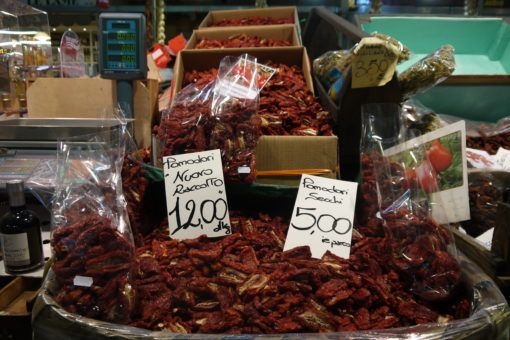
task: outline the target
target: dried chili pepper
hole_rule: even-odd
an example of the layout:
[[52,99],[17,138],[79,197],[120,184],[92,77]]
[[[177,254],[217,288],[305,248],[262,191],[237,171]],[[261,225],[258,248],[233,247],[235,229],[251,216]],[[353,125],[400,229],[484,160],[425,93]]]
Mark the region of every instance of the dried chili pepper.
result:
[[224,39],[211,39],[205,38],[200,41],[195,47],[195,49],[229,48],[252,47],[276,47],[289,46],[292,44],[287,40],[280,39],[262,38],[255,35],[241,34],[237,34]]
[[271,25],[290,24],[294,24],[294,17],[267,17],[253,16],[251,17],[240,18],[234,19],[223,19],[217,22],[212,24],[211,26],[241,26],[262,25]]

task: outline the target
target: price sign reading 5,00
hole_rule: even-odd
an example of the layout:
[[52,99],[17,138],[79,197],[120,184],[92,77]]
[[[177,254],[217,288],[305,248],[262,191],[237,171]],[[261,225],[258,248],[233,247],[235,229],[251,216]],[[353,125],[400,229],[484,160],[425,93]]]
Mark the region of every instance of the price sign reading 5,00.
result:
[[356,196],[357,183],[307,175],[303,175],[301,181],[284,247],[284,251],[303,246],[309,246],[313,257],[321,258],[327,250],[343,258],[349,258]]
[[291,227],[303,231],[310,231],[310,235],[314,234],[316,228],[323,233],[335,233],[339,235],[344,235],[351,231],[352,227],[352,222],[348,218],[340,217],[335,217],[329,213],[317,215],[317,208],[312,208],[296,207],[296,213],[292,220]]

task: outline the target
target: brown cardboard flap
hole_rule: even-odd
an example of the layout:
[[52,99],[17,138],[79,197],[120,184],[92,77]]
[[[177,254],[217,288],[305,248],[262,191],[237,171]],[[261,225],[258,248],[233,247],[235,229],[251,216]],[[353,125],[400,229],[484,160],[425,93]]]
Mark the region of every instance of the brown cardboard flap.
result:
[[250,17],[258,16],[263,17],[275,17],[279,18],[284,17],[294,17],[294,24],[298,24],[299,22],[297,10],[296,6],[285,6],[281,7],[272,7],[262,8],[248,9],[230,10],[226,10],[210,11],[201,23],[200,22],[199,28],[207,28],[221,20],[226,19],[232,19]]
[[135,139],[139,148],[149,147],[151,144],[152,124],[154,116],[157,112],[158,108],[158,98],[159,84],[157,80],[149,79],[145,82],[135,82],[134,87],[134,96],[133,100],[134,104],[134,116],[135,120],[134,125],[134,133]]
[[298,65],[302,67],[304,76],[309,89],[313,92],[313,83],[310,72],[311,68],[305,47],[283,47],[281,48],[221,49],[205,50],[184,50],[180,52],[174,67],[174,78],[172,98],[175,98],[176,93],[182,88],[182,83],[185,71],[196,70],[201,71],[218,67],[223,57],[228,56],[238,56],[242,54],[247,53],[257,58],[259,62],[263,63],[269,60],[276,63],[280,63],[288,65]]
[[41,285],[42,281],[40,278],[17,277],[0,291],[0,311],[5,314],[12,315],[28,315],[31,313],[27,309],[27,302],[34,298]]
[[[204,30],[205,29],[194,30],[192,35],[188,41],[185,49],[194,49],[199,42],[204,39],[218,39],[225,40],[232,36],[240,34],[254,35],[263,38],[268,38],[282,40],[286,40],[290,42],[292,46],[301,46],[297,33],[295,25],[290,24],[288,25],[255,26],[227,27],[215,27]],[[277,49],[282,47],[273,47]]]
[[27,90],[27,100],[28,116],[31,118],[112,118],[114,110],[117,100],[115,83],[110,80],[98,78],[38,78]]
[[[323,176],[331,178],[337,178],[338,151],[337,153],[338,141],[337,136],[262,136],[259,140],[256,150],[256,165],[257,171],[276,170],[311,169],[330,169],[333,173]],[[285,177],[281,176],[263,177],[257,178],[256,183],[287,185],[298,185],[301,175],[293,177]]]
[[[115,118],[114,111],[117,107],[116,88],[115,81],[98,78],[39,78],[27,89],[28,117],[33,118],[85,118],[106,119]],[[152,124],[153,118],[158,109],[158,93],[159,89],[158,80],[150,79],[146,81],[133,81],[133,88],[134,134],[139,148],[150,146]]]

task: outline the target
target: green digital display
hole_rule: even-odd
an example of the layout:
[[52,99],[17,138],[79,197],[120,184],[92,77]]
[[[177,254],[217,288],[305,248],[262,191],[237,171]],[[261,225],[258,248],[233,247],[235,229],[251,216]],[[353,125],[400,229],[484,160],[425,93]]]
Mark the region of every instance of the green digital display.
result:
[[139,55],[138,50],[141,46],[138,46],[138,27],[136,20],[132,19],[106,19],[104,23],[103,39],[105,44],[104,47],[104,57],[106,69],[113,70],[134,70],[139,69]]
[[100,59],[100,72],[103,77],[113,79],[140,79],[146,76],[147,69],[145,48],[144,44],[145,24],[145,20],[143,14],[129,13],[102,13],[99,18],[101,30],[100,33],[101,50]]

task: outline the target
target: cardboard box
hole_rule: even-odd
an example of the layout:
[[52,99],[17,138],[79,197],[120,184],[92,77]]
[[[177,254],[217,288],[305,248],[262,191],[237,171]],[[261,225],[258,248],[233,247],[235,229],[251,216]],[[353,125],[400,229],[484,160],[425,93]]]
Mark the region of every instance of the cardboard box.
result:
[[297,65],[301,66],[308,88],[313,92],[313,81],[311,75],[311,71],[310,62],[304,47],[284,47],[280,48],[222,49],[200,50],[184,50],[179,53],[174,68],[174,76],[172,94],[172,98],[175,98],[176,93],[181,90],[183,78],[186,71],[196,70],[201,71],[218,67],[223,57],[228,56],[238,56],[248,52],[252,56],[257,58],[259,63],[263,63],[269,60],[276,63],[280,63],[288,65]]
[[[114,113],[117,106],[117,100],[116,81],[98,78],[39,78],[27,89],[27,96],[28,118],[114,118]],[[157,113],[159,84],[157,80],[150,79],[146,81],[135,81],[133,88],[134,134],[139,148],[150,146],[153,116]]]
[[[322,176],[332,178],[338,178],[338,138],[335,136],[262,136],[259,140],[256,150],[256,165],[257,171],[276,170],[317,169],[327,169],[332,172]],[[257,177],[255,183],[266,184],[272,184],[296,186],[299,185],[301,175],[294,176],[271,176]]]
[[[326,177],[336,178],[338,161],[338,140],[336,136],[262,136],[259,140],[256,150],[256,171],[275,170],[316,169],[328,169],[332,172]],[[221,49],[217,50],[183,50],[179,55],[174,68],[174,74],[173,97],[181,89],[184,72],[190,70],[206,70],[218,66],[222,58],[228,55],[239,55],[247,52],[246,49]],[[248,52],[262,62],[268,60],[289,65],[301,65],[308,87],[313,91],[309,60],[304,47],[289,47],[285,48],[261,48],[253,49]],[[283,176],[261,177],[257,179],[255,183],[298,186],[301,175],[297,176]]]
[[110,80],[98,78],[38,78],[27,88],[27,102],[28,116],[31,118],[65,118],[69,117],[74,118],[112,118],[117,99],[115,82]]
[[38,278],[22,277],[15,277],[10,283],[0,290],[0,338],[5,339],[12,339],[19,340],[32,338],[31,317],[31,313],[32,307],[42,283],[42,279]]
[[250,9],[226,10],[210,11],[199,25],[199,29],[210,28],[214,27],[212,25],[224,19],[234,19],[259,16],[260,17],[276,17],[274,18],[290,17],[294,17],[294,22],[299,32],[299,19],[297,9],[295,6],[287,6],[283,7],[276,7],[258,8]]
[[[302,46],[297,33],[295,25],[288,24],[290,25],[283,25],[257,26],[235,27],[218,27],[202,30],[194,30],[187,44],[185,49],[195,49],[196,45],[203,39],[216,39],[225,40],[232,36],[240,34],[254,35],[263,38],[268,38],[282,40],[286,40],[290,42],[292,46]],[[273,47],[277,49],[282,47]],[[254,48],[261,48],[259,47],[251,47]],[[247,49],[251,49],[248,46]]]

